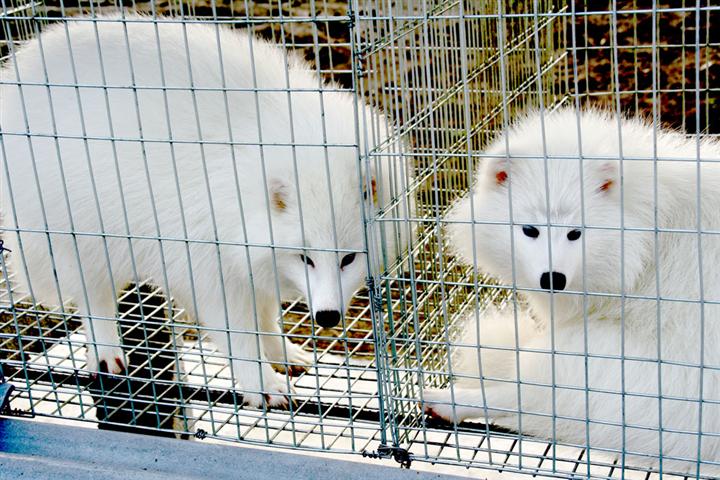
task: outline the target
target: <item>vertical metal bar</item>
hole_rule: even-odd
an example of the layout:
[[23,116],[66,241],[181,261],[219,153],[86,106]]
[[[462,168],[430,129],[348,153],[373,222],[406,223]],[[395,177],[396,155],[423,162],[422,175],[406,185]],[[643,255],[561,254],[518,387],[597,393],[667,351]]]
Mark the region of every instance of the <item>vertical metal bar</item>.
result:
[[625,315],[626,297],[625,274],[625,216],[624,201],[625,197],[624,186],[624,157],[622,131],[621,103],[619,73],[620,68],[618,46],[617,18],[618,11],[617,0],[613,0],[611,14],[611,34],[612,66],[613,78],[615,111],[617,126],[620,186],[620,233],[621,237],[620,248],[621,259],[620,284],[621,318],[621,340],[620,351],[621,373],[621,415],[622,441],[621,464],[621,477],[625,479],[626,453],[626,427],[627,423],[626,414],[625,341]]
[[[584,384],[585,416],[584,420],[585,426],[585,455],[586,475],[591,476],[591,456],[593,452],[591,448],[590,431],[589,356],[588,316],[589,302],[587,284],[587,256],[586,235],[581,235],[582,259],[582,285],[583,307],[583,348],[584,360],[583,364]],[[584,163],[581,107],[579,94],[577,38],[577,20],[575,6],[575,2],[571,2],[571,50],[573,57],[573,71],[574,105],[576,112],[576,120],[578,152],[578,159],[580,183],[581,202],[581,224],[583,228],[587,225],[586,216],[585,198],[586,192],[584,182]],[[553,472],[557,471],[554,463]]]
[[[660,270],[660,228],[658,186],[658,150],[657,139],[660,120],[659,110],[658,71],[659,67],[657,45],[658,39],[657,22],[657,4],[653,0],[651,17],[652,21],[651,51],[652,87],[652,119],[653,141],[652,150],[653,172],[653,195],[654,249],[656,296],[657,363],[658,399],[658,471],[662,478],[664,468],[663,447],[663,414],[662,401],[663,397],[662,366],[662,321]],[[683,54],[683,64],[686,56]]]
[[[306,234],[301,193],[299,168],[298,164],[296,138],[294,120],[294,111],[289,71],[290,64],[287,52],[286,32],[284,26],[283,10],[281,0],[278,0],[278,10],[280,30],[280,41],[283,48],[285,64],[286,66],[284,76],[289,123],[289,129],[295,186],[296,190],[296,199],[298,203],[298,216],[302,245],[307,248]],[[304,268],[308,307],[312,314],[313,308],[312,291],[310,286],[308,267],[305,263]],[[321,387],[320,388],[317,349],[313,348],[314,361],[318,375],[315,375],[315,389],[319,400]],[[278,276],[275,255],[273,249],[273,268],[275,273],[277,294],[280,300],[280,289],[277,280]],[[319,421],[321,446],[325,447],[324,423]],[[325,146],[325,164],[327,168],[327,142],[325,132],[325,125],[323,120],[323,142]],[[332,219],[334,243],[337,249],[337,238],[335,226],[335,217],[333,212]],[[312,319],[311,329],[313,337],[316,337],[314,319]],[[323,419],[320,403],[318,401],[318,417]],[[327,180],[330,196],[332,197],[329,174]],[[320,67],[318,57],[318,77]],[[319,90],[318,94],[322,100],[322,94]],[[317,78],[321,86],[321,77]],[[324,109],[321,114],[324,116]]]
[[[504,134],[504,158],[509,180],[508,185],[508,214],[510,238],[512,288],[511,293],[511,299],[513,306],[513,313],[515,352],[515,358],[516,366],[515,371],[517,382],[518,430],[522,432],[521,405],[521,390],[520,381],[521,377],[520,356],[519,321],[518,317],[521,308],[518,302],[516,251],[513,228],[515,225],[513,203],[513,177],[509,137]],[[507,132],[509,128],[510,116],[507,91],[508,87],[508,69],[505,46],[506,38],[505,32],[503,0],[498,0],[497,37],[500,71],[500,84],[502,115],[502,131]],[[492,466],[492,456],[490,456],[490,463]]]
[[701,476],[702,455],[703,407],[706,339],[705,334],[706,328],[704,280],[702,230],[702,189],[701,132],[700,103],[700,71],[702,58],[700,47],[700,34],[701,0],[696,0],[694,15],[695,19],[695,66],[694,70],[695,78],[695,121],[696,125],[695,140],[696,156],[697,160],[696,167],[696,179],[697,185],[696,200],[697,204],[696,219],[698,255],[698,264],[700,320],[700,330],[699,335],[700,341],[699,362],[698,424],[696,479]]
[[[373,202],[371,197],[369,202],[364,202],[361,211],[363,226],[363,240],[365,249],[367,253],[366,264],[368,272],[368,292],[373,334],[375,340],[374,357],[377,380],[378,409],[380,425],[379,432],[381,444],[387,444],[388,426],[393,444],[397,444],[398,438],[398,431],[394,423],[388,415],[387,409],[392,413],[393,409],[388,392],[389,384],[385,376],[387,372],[384,350],[386,344],[381,303],[372,300],[381,299],[380,284],[381,280],[380,272],[376,272],[374,224],[371,211],[367,204]],[[351,8],[349,15],[354,19],[350,34],[352,56],[351,60],[352,68],[352,86],[354,101],[355,138],[358,146],[356,150],[358,157],[357,168],[359,187],[361,192],[364,186],[362,170],[370,171],[369,147],[367,135],[361,135],[360,131],[361,125],[366,128],[364,113],[361,118],[359,106],[362,96],[359,86],[362,85],[362,54],[359,49],[362,44],[361,30],[358,26],[361,21],[359,0],[351,0],[350,4]]]
[[[549,271],[553,272],[553,259],[552,244],[553,228],[551,217],[549,175],[549,161],[545,121],[545,101],[543,93],[542,77],[541,55],[538,34],[538,0],[533,0],[533,17],[534,23],[533,32],[535,60],[535,77],[539,107],[544,175],[545,201]],[[552,428],[551,435],[553,455],[553,469],[556,469],[557,418],[556,401],[556,387],[557,383],[555,358],[556,354],[555,333],[555,325],[556,321],[555,314],[555,287],[551,282],[549,295],[550,301],[550,348],[551,370],[552,410]],[[521,408],[520,387],[518,387],[518,399],[519,411]],[[522,435],[522,424],[520,420],[519,426],[520,435]],[[520,448],[521,463],[522,468],[522,452]],[[519,414],[521,420],[523,415]],[[520,376],[517,381],[520,382]]]
[[[266,166],[265,149],[263,138],[262,118],[261,113],[259,96],[258,77],[256,69],[256,60],[254,48],[254,37],[252,32],[249,32],[249,56],[251,68],[252,89],[258,134],[257,145],[259,152],[266,208],[266,213],[270,243],[273,272],[277,273],[275,250],[273,247],[275,245],[270,206],[271,206],[270,196],[267,188],[268,182]],[[259,327],[257,303],[255,289],[253,286],[252,293],[255,329],[259,333]],[[269,442],[268,424],[267,421],[267,406],[263,403],[262,407],[266,438]],[[246,249],[246,257],[250,271],[249,275],[252,285],[252,269],[250,259],[249,249]],[[274,281],[276,299],[280,300],[280,290],[277,281],[277,274]],[[261,378],[261,391],[264,390],[264,381],[262,378],[262,363],[260,360],[258,367]],[[250,19],[250,9],[248,4],[248,0],[245,0],[246,20]],[[261,350],[259,334],[256,334],[256,345],[259,353]],[[243,231],[247,239],[247,234],[243,215]]]

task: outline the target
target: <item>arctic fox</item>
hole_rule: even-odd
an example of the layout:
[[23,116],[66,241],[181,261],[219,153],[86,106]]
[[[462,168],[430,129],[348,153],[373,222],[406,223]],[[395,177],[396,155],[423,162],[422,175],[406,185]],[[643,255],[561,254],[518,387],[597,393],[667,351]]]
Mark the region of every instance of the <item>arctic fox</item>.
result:
[[618,119],[610,113],[565,109],[544,116],[530,114],[489,145],[474,182],[474,191],[454,205],[446,218],[449,246],[463,261],[496,278],[505,286],[516,286],[526,301],[468,316],[453,355],[452,373],[459,375],[448,389],[424,390],[422,397],[427,413],[452,421],[487,417],[495,425],[560,442],[615,452],[625,451],[630,464],[658,467],[661,453],[663,469],[695,472],[695,460],[703,460],[702,474],[720,471],[720,271],[720,194],[720,144],[654,128],[638,119]]
[[[305,295],[315,321],[324,328],[337,325],[352,295],[366,279],[362,214],[365,196],[385,205],[399,190],[406,169],[385,157],[374,157],[371,168],[359,167],[358,154],[386,140],[392,131],[383,116],[348,93],[321,84],[318,75],[301,58],[247,33],[197,23],[185,24],[132,16],[124,18],[101,17],[98,22],[82,19],[53,26],[18,50],[2,71],[3,187],[3,238],[14,254],[13,265],[37,303],[57,304],[70,298],[77,306],[89,339],[88,369],[120,372],[126,365],[116,329],[116,294],[125,284],[150,278],[203,325],[218,348],[229,358],[247,404],[285,405],[288,384],[268,363],[286,361],[278,324],[279,300]],[[308,364],[312,358],[299,347],[285,340],[288,363]],[[356,135],[357,116],[374,126],[372,139]],[[399,241],[386,243],[386,258],[393,258]],[[266,332],[258,346],[256,331]]]

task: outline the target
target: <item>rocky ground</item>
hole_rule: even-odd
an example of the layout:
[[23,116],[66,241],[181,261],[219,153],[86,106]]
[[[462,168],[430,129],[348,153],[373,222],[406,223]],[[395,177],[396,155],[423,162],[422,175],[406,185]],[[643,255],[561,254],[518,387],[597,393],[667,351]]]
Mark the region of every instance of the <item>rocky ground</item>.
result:
[[[634,0],[617,2],[621,7],[617,15],[603,13],[576,17],[575,43],[578,48],[575,58],[578,66],[578,92],[594,96],[594,100],[606,104],[614,103],[617,96],[608,94],[619,93],[620,103],[625,111],[653,117],[653,103],[661,120],[667,126],[683,129],[689,133],[720,133],[720,10],[705,11],[698,14],[693,10],[696,2],[682,1],[658,1],[656,15],[649,11],[634,13],[630,11],[652,10],[653,0]],[[577,12],[610,10],[611,1],[576,1]],[[688,7],[691,11],[662,12],[668,7],[679,8]],[[703,0],[700,5],[707,7],[715,2],[711,0]],[[656,41],[655,53],[651,47],[654,34]],[[658,94],[653,96],[653,81]],[[615,42],[618,49],[610,48]]]
[[[692,10],[696,2],[668,0],[619,0],[617,15],[612,15],[612,0],[568,0],[555,2],[568,13],[573,3],[577,16],[555,24],[566,33],[565,44],[572,50],[571,57],[577,64],[577,90],[593,102],[612,104],[617,91],[623,110],[651,117],[654,103],[663,124],[693,132],[720,133],[720,11],[703,11],[698,15]],[[183,14],[208,18],[234,19],[239,26],[251,26],[261,37],[295,46],[307,60],[321,68],[330,79],[352,89],[351,33],[348,15],[350,2],[333,0],[260,0],[192,0],[188,2],[162,0],[158,2],[132,2],[137,11],[171,15]],[[46,0],[37,12],[50,18],[90,12],[89,2],[81,0]],[[115,10],[117,1],[92,2],[94,12]],[[362,15],[387,15],[372,8],[376,2],[359,2]],[[530,2],[513,2],[508,12],[532,12]],[[376,20],[374,24],[360,27],[361,34],[386,28],[386,23]],[[573,90],[575,83],[569,68],[570,77],[557,79]],[[12,21],[4,23],[3,36],[7,29],[19,30]],[[701,6],[709,6],[714,0],[701,0]],[[657,48],[654,53],[651,47],[654,34]],[[421,60],[408,58],[410,67]],[[23,0],[13,0],[16,6],[28,3]],[[472,2],[467,2],[466,10],[472,12]],[[295,21],[315,17],[316,21]],[[653,96],[653,80],[658,94]],[[656,15],[650,11],[656,2]],[[662,11],[672,6],[676,11]],[[443,4],[439,1],[428,4]]]

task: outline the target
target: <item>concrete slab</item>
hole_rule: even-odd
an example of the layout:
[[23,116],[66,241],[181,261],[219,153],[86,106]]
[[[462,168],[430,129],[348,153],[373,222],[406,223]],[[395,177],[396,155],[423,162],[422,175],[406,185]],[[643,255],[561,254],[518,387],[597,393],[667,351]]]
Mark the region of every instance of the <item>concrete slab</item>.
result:
[[67,480],[84,479],[122,480],[213,479],[293,480],[326,478],[348,480],[366,480],[380,478],[384,480],[452,480],[460,477],[405,470],[391,466],[393,461],[370,460],[366,463],[331,459],[284,450],[270,450],[210,444],[199,441],[185,441],[120,432],[106,431],[16,419],[0,418],[0,479],[38,479]]

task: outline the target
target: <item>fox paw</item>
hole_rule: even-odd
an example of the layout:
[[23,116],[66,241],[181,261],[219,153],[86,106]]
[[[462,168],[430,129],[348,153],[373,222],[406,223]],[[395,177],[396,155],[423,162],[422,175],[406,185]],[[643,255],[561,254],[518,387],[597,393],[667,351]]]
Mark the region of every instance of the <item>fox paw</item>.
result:
[[306,371],[309,367],[315,363],[315,358],[312,352],[308,352],[299,345],[293,343],[288,341],[286,344],[286,348],[288,360],[288,363],[294,364],[289,366],[292,374],[297,375]]
[[264,375],[263,381],[262,393],[258,392],[260,387],[249,389],[247,390],[256,390],[252,392],[243,393],[243,403],[248,406],[255,408],[261,408],[264,401],[268,407],[287,407],[290,400],[289,394],[293,393],[292,386],[289,390],[284,378],[278,375],[273,372],[272,375]]
[[[306,371],[310,365],[314,364],[315,361],[313,353],[305,350],[299,345],[286,340],[285,346],[287,357],[287,361],[283,358],[278,358],[273,360],[277,370],[283,373],[287,373],[291,376],[296,376],[301,374]],[[283,357],[282,351],[278,357]]]
[[451,402],[450,389],[427,389],[422,391],[422,397],[423,401],[421,405],[425,414],[433,418],[443,420],[451,423],[456,420],[456,416]]
[[305,350],[301,346],[294,343],[288,341],[286,344],[287,353],[289,362],[299,364],[306,365],[310,365],[314,364],[315,360],[313,353]]
[[[434,419],[440,419],[450,423],[460,423],[469,419],[483,417],[486,412],[481,405],[477,405],[474,398],[468,398],[466,392],[459,388],[455,387],[454,388],[438,389],[429,389],[423,390],[422,403],[423,413]],[[492,420],[485,417],[488,421],[492,422]]]
[[452,405],[433,404],[431,405],[425,405],[423,413],[434,419],[439,419],[449,423],[457,423],[456,416],[453,411]]
[[87,354],[86,369],[91,372],[95,376],[99,373],[120,374],[126,372],[127,368],[127,362],[122,348],[118,346],[100,345],[96,346],[88,345],[87,350]]

